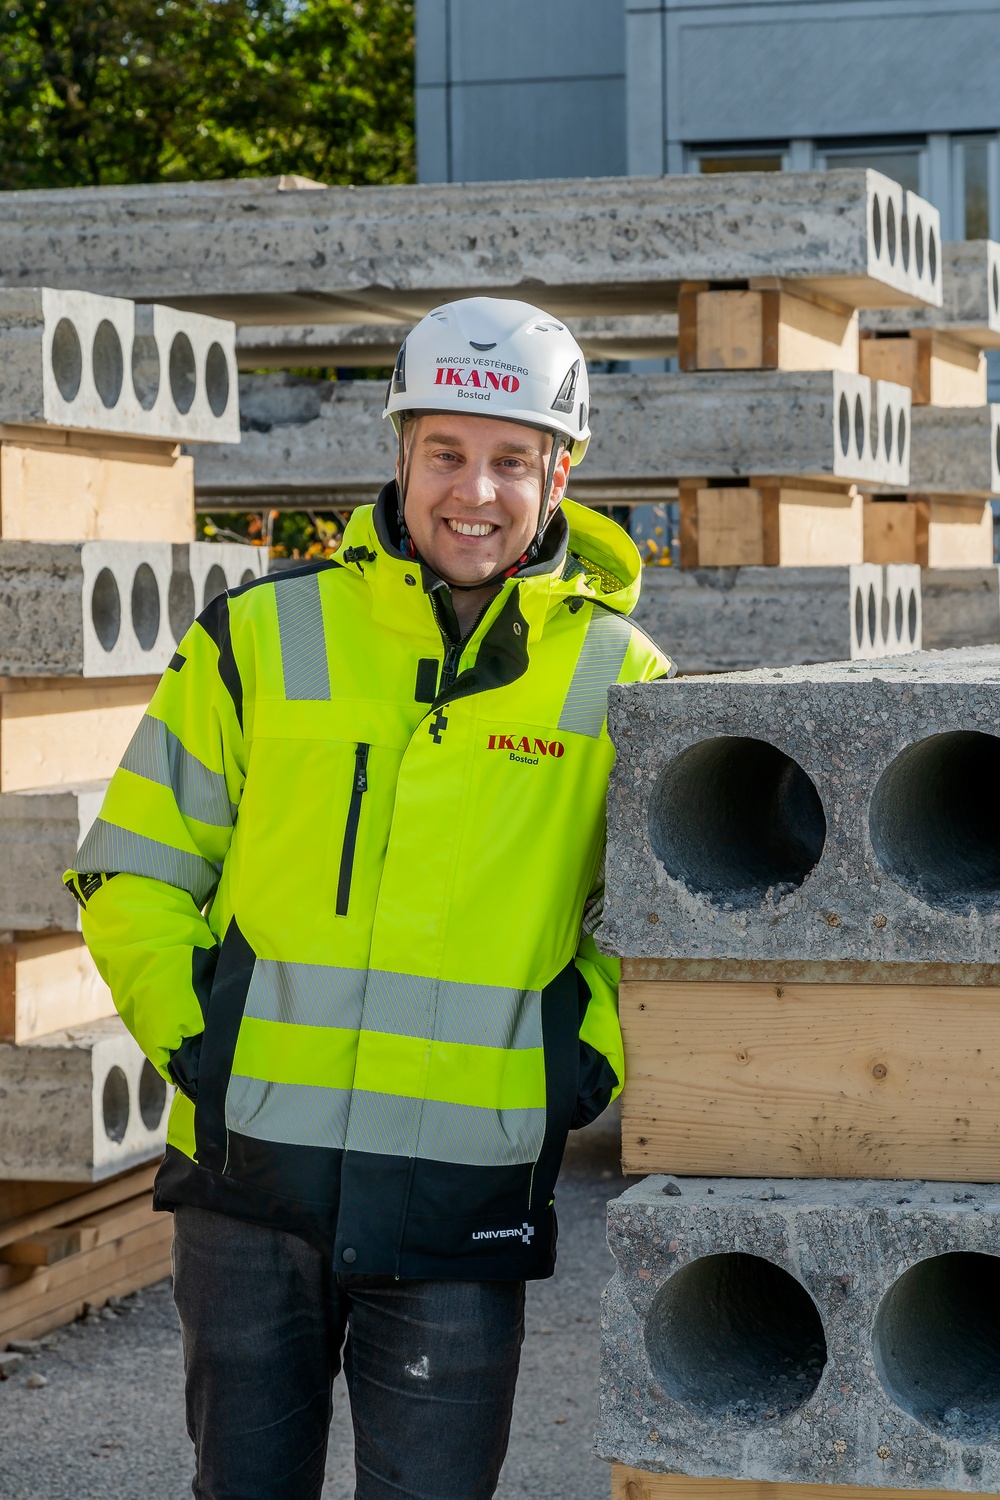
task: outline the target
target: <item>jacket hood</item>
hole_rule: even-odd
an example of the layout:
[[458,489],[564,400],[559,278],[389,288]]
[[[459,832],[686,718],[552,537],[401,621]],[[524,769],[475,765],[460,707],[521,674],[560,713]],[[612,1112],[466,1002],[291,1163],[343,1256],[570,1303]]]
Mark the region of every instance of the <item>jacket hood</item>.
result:
[[[549,574],[552,592],[563,596],[576,594],[595,599],[605,607],[627,616],[639,598],[642,570],[640,554],[628,534],[613,520],[566,498],[559,509],[549,529],[555,542],[554,556],[540,559],[519,578]],[[359,507],[351,514],[337,561],[352,562],[351,550],[357,548],[359,556],[373,546],[401,561],[407,561],[398,549],[398,539],[392,534],[392,507],[386,503],[388,485],[374,506]]]

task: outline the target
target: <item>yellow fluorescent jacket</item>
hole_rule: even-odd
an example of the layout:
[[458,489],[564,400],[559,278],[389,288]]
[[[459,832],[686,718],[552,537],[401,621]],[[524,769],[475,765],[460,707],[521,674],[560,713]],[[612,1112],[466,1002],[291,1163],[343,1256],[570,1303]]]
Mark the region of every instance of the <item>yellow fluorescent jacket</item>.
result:
[[504,585],[455,659],[437,622],[441,582],[402,555],[392,540],[395,486],[351,518],[337,561],[270,576],[216,599],[179,644],[66,881],[83,906],[83,932],[125,1023],[162,1074],[178,1083],[157,1191],[160,1206],[191,1203],[292,1230],[332,1250],[337,1270],[414,1277],[514,1279],[550,1274],[554,1258],[553,1189],[568,1129],[598,1114],[624,1081],[615,961],[600,955],[589,933],[600,897],[606,787],[614,753],[604,725],[609,685],[664,675],[670,663],[625,617],[638,595],[639,554],[618,526],[568,501],[548,531],[542,560]]

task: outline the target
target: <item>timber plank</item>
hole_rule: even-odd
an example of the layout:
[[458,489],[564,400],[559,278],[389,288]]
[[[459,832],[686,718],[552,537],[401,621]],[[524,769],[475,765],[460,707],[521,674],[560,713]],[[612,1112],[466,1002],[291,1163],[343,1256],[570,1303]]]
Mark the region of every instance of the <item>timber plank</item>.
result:
[[691,1477],[674,1474],[653,1474],[617,1464],[612,1464],[612,1500],[872,1500],[876,1496],[881,1500],[959,1500],[959,1493],[942,1490],[931,1491],[889,1488],[874,1489],[857,1486],[820,1483],[780,1483],[751,1480]]
[[33,687],[0,694],[0,793],[108,779],[116,769],[155,689],[156,678],[137,678],[119,684],[112,682],[57,684],[45,688]]
[[627,1078],[623,1099],[623,1160],[626,1173],[669,1172],[696,1176],[857,1177],[993,1182],[1000,1178],[1000,989],[952,986],[625,981],[619,994]]
[[111,993],[101,977],[80,933],[60,933],[0,943],[0,1042],[22,1044],[37,1037],[115,1015]]
[[181,455],[177,446],[169,443],[117,441],[106,434],[99,445],[79,441],[78,434],[60,434],[61,440],[52,441],[49,433],[24,438],[11,432],[0,439],[0,535],[8,539],[40,541],[69,541],[90,540],[190,542],[194,536],[193,458]]
[[99,1212],[151,1190],[159,1163],[145,1165],[95,1186],[58,1183],[0,1183],[0,1246]]

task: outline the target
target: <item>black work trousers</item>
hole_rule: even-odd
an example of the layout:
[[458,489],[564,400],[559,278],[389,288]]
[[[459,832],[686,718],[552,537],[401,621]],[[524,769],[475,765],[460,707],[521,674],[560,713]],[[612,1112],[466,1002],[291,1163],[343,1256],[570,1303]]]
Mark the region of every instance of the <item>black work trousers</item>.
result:
[[491,1500],[507,1446],[523,1329],[524,1283],[408,1281],[333,1273],[329,1257],[290,1234],[185,1205],[175,1210],[174,1292],[183,1334],[188,1428],[196,1448],[196,1476],[192,1488],[197,1500],[319,1500],[322,1491],[334,1378],[343,1364],[349,1391],[356,1446],[357,1500]]

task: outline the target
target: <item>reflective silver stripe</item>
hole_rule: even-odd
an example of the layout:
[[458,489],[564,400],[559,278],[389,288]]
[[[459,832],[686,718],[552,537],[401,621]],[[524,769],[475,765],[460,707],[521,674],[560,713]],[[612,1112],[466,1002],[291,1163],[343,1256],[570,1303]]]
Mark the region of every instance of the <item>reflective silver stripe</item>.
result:
[[338,1149],[344,1146],[351,1099],[350,1091],[309,1085],[277,1084],[233,1074],[227,1092],[225,1113],[227,1128],[246,1136],[270,1142]]
[[516,1050],[542,1047],[541,992],[439,980],[372,969],[369,974],[364,1003],[364,1029],[397,1035],[433,1038],[441,1041]]
[[426,1160],[481,1166],[504,1166],[533,1163],[541,1152],[545,1125],[545,1108],[496,1110],[356,1090],[352,1099],[346,1149],[383,1155],[414,1156]]
[[604,910],[605,895],[606,849],[602,854],[594,888],[586,902],[582,919],[581,930],[584,936],[592,935],[602,923]]
[[608,690],[618,679],[631,638],[631,627],[625,618],[594,604],[591,617],[558,723],[558,729],[598,738],[607,713]]
[[98,817],[83,841],[77,856],[77,868],[83,872],[107,873],[111,872],[128,873],[154,878],[189,892],[198,907],[203,906],[217,886],[222,868],[200,857],[126,830]]
[[147,714],[142,718],[122,760],[122,767],[140,777],[171,788],[182,815],[211,826],[232,827],[235,821],[235,809],[230,801],[225,776],[221,773],[212,771],[186,749],[165,723]]
[[331,695],[327,654],[320,596],[318,575],[312,574],[301,578],[279,581],[275,589],[285,693],[286,699],[309,700],[329,700]]
[[364,1003],[366,970],[280,961],[256,958],[244,1013],[255,1019],[299,1025],[340,1027],[352,1030],[360,1029]]
[[439,980],[389,972],[257,959],[244,1013],[256,1019],[292,1024],[363,1029],[395,1035],[428,1038],[455,1043],[518,1050],[542,1047],[541,992]]

